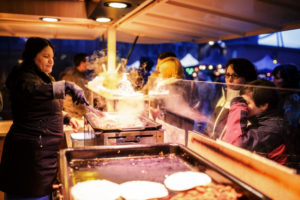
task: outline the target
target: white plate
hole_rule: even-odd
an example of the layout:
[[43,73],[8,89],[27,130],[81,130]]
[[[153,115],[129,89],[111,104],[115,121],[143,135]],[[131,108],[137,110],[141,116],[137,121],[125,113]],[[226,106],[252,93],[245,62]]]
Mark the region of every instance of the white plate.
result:
[[168,191],[163,184],[155,182],[147,181],[130,181],[120,184],[120,195],[127,200],[142,200],[158,198],[162,198],[168,196]]
[[73,140],[84,140],[91,139],[95,137],[94,135],[90,133],[79,132],[77,133],[71,133],[70,136]]
[[166,178],[164,182],[165,186],[169,189],[175,191],[182,191],[186,190],[191,189],[197,186],[207,185],[207,184],[211,183],[211,179],[207,174],[199,172],[187,171],[183,172],[178,172],[171,175]]

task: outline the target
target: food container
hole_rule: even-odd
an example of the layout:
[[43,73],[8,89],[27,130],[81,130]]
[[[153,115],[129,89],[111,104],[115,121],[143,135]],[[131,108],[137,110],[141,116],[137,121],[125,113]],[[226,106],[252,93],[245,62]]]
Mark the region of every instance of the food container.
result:
[[[104,118],[100,118],[95,114],[90,112],[84,115],[85,122],[84,125],[84,131],[86,136],[90,138],[95,138],[88,144],[85,143],[85,146],[98,145],[115,145],[138,144],[148,144],[163,143],[163,136],[164,132],[161,128],[161,124],[155,122],[151,120],[144,117],[138,117],[138,123],[133,123],[129,125],[121,126],[115,125],[111,122]],[[109,113],[113,116],[115,114]]]
[[84,132],[77,132],[75,133],[71,133],[70,135],[72,142],[72,147],[84,147],[85,143],[88,146],[92,145],[93,143],[94,136],[91,134],[87,132],[86,133]]
[[[255,189],[215,165],[184,146],[177,144],[156,144],[152,145],[133,145],[111,146],[97,146],[74,149],[65,149],[60,151],[60,176],[62,183],[62,192],[65,199],[71,199],[71,189],[76,183],[89,180],[104,179],[120,184],[127,181],[140,180],[145,180],[163,183],[167,176],[180,171],[197,171],[205,173],[211,177],[214,183],[228,185],[232,186],[236,191],[242,194],[241,199],[270,199],[261,192]],[[176,192],[169,191],[171,196],[176,194]]]
[[[139,121],[136,123],[116,125],[109,124],[109,123],[113,123],[113,121],[106,120],[104,116],[102,118],[91,112],[84,114],[85,122],[85,124],[89,124],[94,131],[99,132],[115,132],[136,131],[142,131],[153,130],[157,130],[161,128],[161,125],[150,119],[143,117],[138,117],[136,121]],[[117,113],[111,113],[111,112],[106,115],[108,115],[117,117]]]

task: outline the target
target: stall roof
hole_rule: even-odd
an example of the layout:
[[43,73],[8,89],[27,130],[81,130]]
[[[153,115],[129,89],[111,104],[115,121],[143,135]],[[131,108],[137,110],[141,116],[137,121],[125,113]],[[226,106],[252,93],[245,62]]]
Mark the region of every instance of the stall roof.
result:
[[[108,27],[114,27],[117,31],[117,41],[128,42],[132,42],[136,36],[139,36],[138,43],[157,43],[190,42],[202,43],[212,40],[220,40],[237,38],[260,34],[300,28],[300,1],[290,0],[186,0],[123,0],[121,1],[131,3],[132,6],[124,10],[109,8],[103,5],[109,0],[0,0],[0,36],[9,36],[22,37],[37,36],[49,38],[93,40],[97,38],[106,37]],[[107,16],[113,18],[111,22],[104,24],[95,21],[94,18],[100,16]],[[58,17],[61,21],[54,23],[41,21],[40,17]]]

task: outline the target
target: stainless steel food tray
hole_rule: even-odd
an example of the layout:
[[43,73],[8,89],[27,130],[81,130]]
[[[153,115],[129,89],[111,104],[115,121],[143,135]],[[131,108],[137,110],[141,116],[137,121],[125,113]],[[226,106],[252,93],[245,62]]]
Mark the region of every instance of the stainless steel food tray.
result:
[[[148,119],[144,117],[139,117],[139,120],[143,123],[142,127],[141,125],[130,127],[117,127],[107,128],[103,127],[103,124],[101,124],[101,120],[98,116],[91,112],[89,112],[84,115],[84,116],[87,121],[95,131],[104,132],[113,132],[132,131],[153,130],[157,130],[161,128],[161,124],[158,123],[150,119]],[[114,113],[110,113],[111,115]]]
[[[166,176],[179,171],[199,171],[208,174],[212,179],[216,183],[232,186],[238,192],[242,193],[241,199],[270,199],[261,192],[253,188],[205,159],[184,146],[177,144],[157,144],[153,145],[137,145],[115,146],[96,146],[78,149],[65,149],[60,151],[60,176],[62,184],[62,193],[66,199],[71,199],[70,192],[71,187],[77,183],[83,181],[97,179],[104,179],[119,183],[135,180],[145,180],[163,183]],[[177,193],[169,191],[172,196]]]

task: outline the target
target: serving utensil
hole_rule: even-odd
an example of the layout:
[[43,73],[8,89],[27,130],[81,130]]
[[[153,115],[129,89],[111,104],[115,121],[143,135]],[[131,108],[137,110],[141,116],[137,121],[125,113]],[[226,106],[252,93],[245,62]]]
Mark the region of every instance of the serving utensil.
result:
[[103,117],[106,115],[104,113],[99,110],[95,108],[90,105],[86,105],[86,108],[91,112],[95,114],[99,117]]

